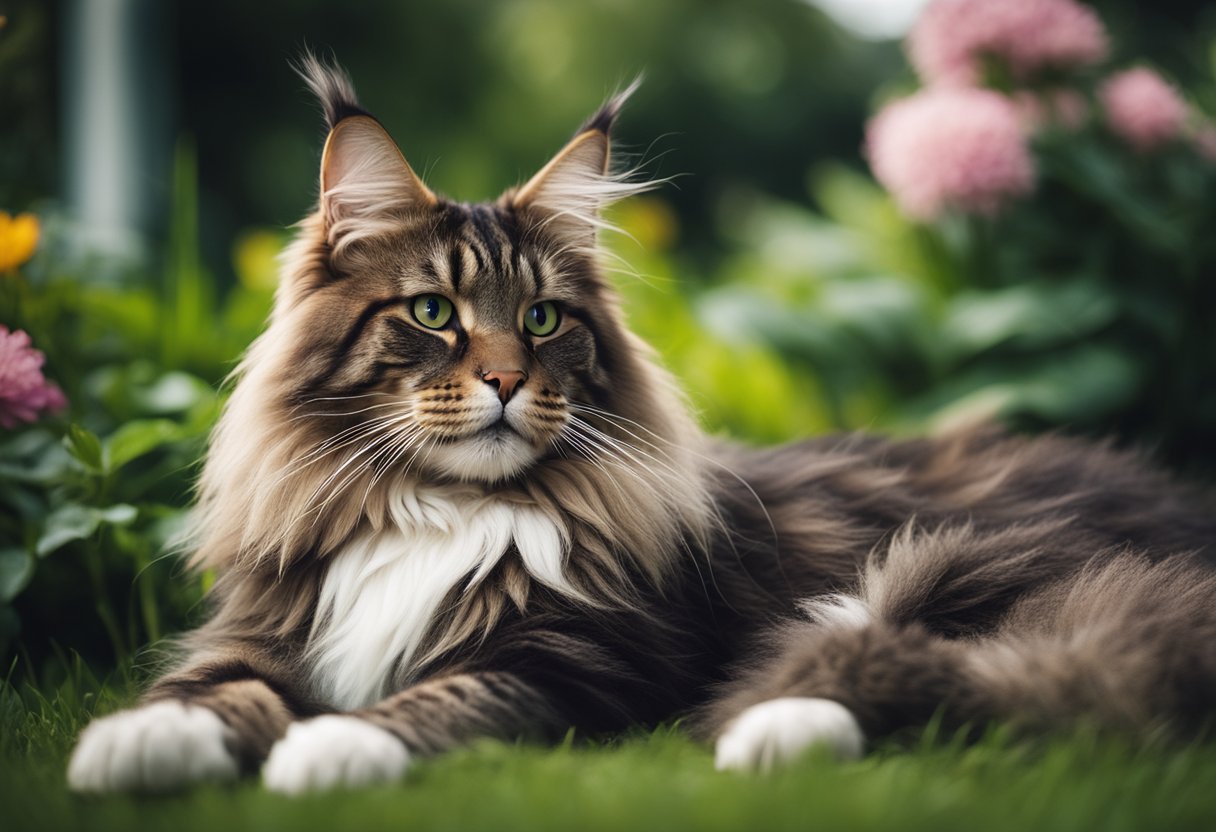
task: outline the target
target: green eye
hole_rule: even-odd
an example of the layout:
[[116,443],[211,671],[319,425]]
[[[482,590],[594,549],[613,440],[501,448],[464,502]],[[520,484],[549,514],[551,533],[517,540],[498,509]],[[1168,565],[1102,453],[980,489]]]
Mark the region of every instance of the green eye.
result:
[[536,336],[545,336],[553,333],[557,328],[560,322],[560,316],[557,306],[552,302],[546,301],[534,305],[527,310],[524,317],[524,325],[527,331]]
[[425,294],[415,298],[413,302],[413,313],[417,321],[427,328],[440,329],[447,325],[452,316],[453,310],[452,303],[445,297],[434,294]]

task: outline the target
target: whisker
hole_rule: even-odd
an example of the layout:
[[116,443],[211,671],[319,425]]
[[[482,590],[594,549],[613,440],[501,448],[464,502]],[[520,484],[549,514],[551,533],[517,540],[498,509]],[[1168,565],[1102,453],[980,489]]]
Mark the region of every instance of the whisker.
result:
[[586,430],[591,427],[583,421],[572,418],[564,430],[564,435],[574,448],[601,471],[621,496],[627,496],[621,486],[605,467],[603,463],[608,463],[649,488],[653,486],[645,480],[637,469],[637,465],[628,465],[619,451],[596,441]]
[[[361,470],[356,466],[337,486],[322,503],[313,505],[293,518],[278,537],[280,541],[290,538],[298,525],[310,515],[316,515],[311,527],[315,528],[317,522],[324,514],[324,510],[333,499],[337,497]],[[310,502],[314,502],[343,471],[364,455],[381,447],[389,440],[395,438],[395,432],[390,431],[374,438],[348,458],[319,485],[313,491]],[[389,426],[394,422],[399,423],[409,418],[409,414],[403,414],[391,420],[385,420]],[[353,438],[338,447],[330,450],[325,456],[357,441]],[[370,432],[383,429],[383,425],[367,426]],[[366,430],[359,438],[368,435]],[[266,553],[258,554],[259,559]]]
[[699,459],[716,467],[733,478],[744,487],[760,509],[764,516],[776,543],[778,535],[775,523],[762,499],[747,480],[724,463],[714,458],[673,442],[636,421],[585,403],[570,402],[571,410],[579,410],[596,415],[609,421],[617,423],[617,427],[637,439],[657,449],[657,445],[634,433],[624,426],[621,422],[628,423],[649,434],[663,443],[673,446]]
[[414,444],[423,431],[422,426],[414,424],[398,431],[398,439],[390,446],[391,452],[377,467],[372,479],[364,493],[363,503],[365,507],[367,499],[375,487],[380,481],[396,463]]
[[682,484],[685,480],[685,476],[667,461],[660,459],[649,453],[603,432],[576,416],[571,416],[572,421],[577,421],[582,428],[600,441],[613,447],[633,461],[645,468],[646,466],[633,454],[636,452],[660,467]]
[[347,401],[376,396],[389,395],[382,391],[374,391],[368,393],[345,396],[315,397],[299,402],[290,409],[293,412],[310,404],[323,401]]
[[[578,434],[575,426],[571,424],[562,431],[566,441],[588,461],[597,467],[619,492],[619,487],[590,445]],[[618,460],[610,460],[620,465]]]
[[[710,546],[710,538],[707,530],[696,533],[699,546],[695,548],[686,542],[683,548],[692,556],[691,561],[699,576],[703,586],[707,588],[711,584],[717,589],[718,584],[712,560],[709,556]],[[706,503],[709,509],[709,515],[708,519],[717,529],[722,539],[727,542],[737,559],[741,559],[740,553],[720,507],[716,502],[710,501]],[[604,440],[611,442],[616,441],[611,437],[589,425],[584,420],[573,417],[584,425],[602,436]],[[697,556],[698,552],[704,555],[705,565],[709,574],[709,584],[706,583],[705,576],[700,563],[701,558]],[[672,474],[680,481],[677,485],[686,483],[684,478],[676,471],[665,464],[655,460],[671,470]],[[615,426],[641,441],[647,441],[620,425]],[[761,508],[768,517],[767,509],[760,503]],[[635,447],[624,443],[618,443],[626,447]],[[658,449],[655,444],[647,442],[652,447]],[[672,443],[668,443],[677,448],[682,447]],[[684,493],[678,490],[674,493]],[[772,523],[771,516],[768,522]],[[641,453],[645,453],[636,448]]]
[[[350,456],[340,465],[315,489],[314,496],[326,488],[347,468],[374,448],[379,447],[384,441],[393,438],[394,434],[390,430],[371,440],[367,445]],[[390,428],[394,425],[402,424],[412,418],[409,414],[404,414],[384,425],[380,429]]]
[[[630,457],[636,464],[632,466],[626,465],[615,458],[621,451],[595,442],[595,438],[586,431],[591,431],[610,442],[615,442],[613,438],[596,429],[580,418],[572,416],[571,424],[575,428],[584,431],[579,435],[582,440],[592,442],[600,451],[613,456],[613,461],[635,477],[641,477],[636,470],[638,464],[636,458]],[[709,550],[709,542],[707,536],[700,539],[700,552],[706,555],[705,564],[709,571],[709,582],[707,583],[696,549],[684,541],[683,548],[692,556],[690,560],[703,586],[708,593],[710,583],[717,589],[718,585],[711,560],[708,556]],[[669,494],[658,495],[660,501],[666,503],[669,508],[674,508],[670,494],[684,493],[679,488],[672,488]],[[714,507],[713,516],[720,528],[725,529],[724,519]],[[674,475],[683,482],[683,478],[672,469]],[[616,442],[618,446],[629,447],[626,443]],[[652,488],[656,488],[654,483],[645,483]],[[575,442],[575,448],[580,446]]]
[[273,488],[287,478],[316,463],[321,459],[346,447],[390,425],[396,420],[397,416],[387,416],[353,426],[328,439],[296,461],[296,463],[281,473],[268,487]]
[[399,450],[404,443],[408,447],[410,434],[417,430],[417,426],[408,426],[404,429],[398,429],[394,431],[390,440],[383,444],[381,448],[367,460],[363,467],[364,471],[371,469],[372,476],[359,501],[361,513],[366,516],[367,501],[375,486],[390,468],[389,461]]
[[402,403],[395,401],[391,401],[382,403],[370,405],[364,408],[352,411],[334,412],[325,411],[319,412],[299,414],[291,418],[289,421],[297,421],[302,419],[313,418],[324,416],[335,417],[356,415],[377,409],[398,406]]
[[[630,431],[622,422],[631,424],[662,442],[677,448],[723,471],[742,485],[753,499],[765,518],[772,536],[774,557],[778,551],[779,537],[775,523],[763,500],[745,478],[720,461],[674,442],[633,420],[590,405],[571,402],[571,408],[596,415],[637,439],[657,449],[657,445]],[[713,524],[717,527],[721,539],[726,542],[738,561],[742,562],[742,555],[738,547],[736,539],[738,532],[727,524],[722,507],[715,501],[709,501]],[[779,558],[775,559],[779,573],[784,574],[784,568]],[[713,573],[711,560],[711,578],[716,585]]]
[[[329,490],[329,494],[320,502],[301,515],[299,519],[314,515],[310,528],[315,528],[325,515],[325,510],[336,499],[366,470],[366,466],[355,466],[335,485]],[[371,461],[376,458],[394,438],[394,434],[388,433],[377,437],[350,457],[319,486],[313,491],[313,500],[325,491],[334,480],[361,457],[374,451]]]

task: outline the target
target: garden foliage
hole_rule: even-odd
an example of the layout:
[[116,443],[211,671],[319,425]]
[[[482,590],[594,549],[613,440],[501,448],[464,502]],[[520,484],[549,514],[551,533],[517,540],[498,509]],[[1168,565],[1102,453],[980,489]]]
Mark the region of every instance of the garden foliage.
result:
[[995,418],[1028,430],[1062,429],[1147,445],[1173,464],[1210,476],[1214,463],[1206,457],[1216,419],[1216,330],[1209,324],[1216,295],[1216,152],[1211,125],[1178,88],[1144,65],[1120,71],[1096,13],[1072,0],[1003,3],[986,0],[940,0],[930,4],[907,46],[925,86],[884,105],[869,125],[865,153],[882,187],[838,165],[822,165],[811,178],[812,193],[826,217],[790,206],[764,205],[743,233],[756,247],[735,278],[699,301],[716,334],[769,345],[785,358],[811,368],[841,429],[878,425],[915,430]]
[[[629,233],[612,244],[626,266],[618,278],[632,326],[657,347],[709,429],[747,441],[776,442],[834,430],[873,429],[913,432],[992,417],[1025,430],[1063,429],[1154,446],[1167,461],[1209,476],[1214,463],[1200,454],[1216,420],[1216,329],[1207,325],[1216,296],[1216,134],[1195,105],[1211,93],[1211,77],[1180,78],[1186,88],[1126,59],[1095,14],[1071,0],[1002,3],[943,0],[931,4],[908,49],[925,87],[902,83],[870,124],[864,153],[878,181],[850,163],[808,159],[806,204],[733,189],[717,201],[718,228],[729,252],[706,272],[679,244],[680,220],[664,192],[622,205],[613,219]],[[31,220],[0,223],[0,322],[9,338],[21,332],[24,411],[11,410],[0,432],[0,656],[49,684],[73,665],[54,654],[76,651],[93,667],[110,667],[197,617],[208,576],[186,575],[173,551],[206,437],[223,399],[222,382],[268,311],[280,231],[248,230],[235,243],[233,285],[201,266],[195,163],[188,141],[177,150],[169,238],[160,266],[127,273],[75,253],[70,225],[52,209]],[[995,7],[1019,8],[1012,17],[986,16]],[[1054,31],[1052,42],[1027,41]]]
[[198,265],[193,208],[193,162],[188,147],[181,148],[177,165],[174,222],[167,267],[158,280],[142,274],[112,274],[103,263],[79,261],[70,251],[62,220],[52,215],[40,223],[38,252],[31,246],[0,275],[0,320],[47,360],[37,371],[60,398],[38,412],[16,411],[0,395],[0,417],[17,416],[0,433],[0,656],[23,653],[29,669],[53,665],[65,671],[67,662],[46,662],[57,652],[76,651],[100,665],[129,661],[141,647],[181,627],[201,596],[201,581],[183,576],[172,542],[181,528],[196,467],[219,406],[217,388],[244,345],[257,333],[269,304],[270,289],[242,285],[218,302],[214,282]]

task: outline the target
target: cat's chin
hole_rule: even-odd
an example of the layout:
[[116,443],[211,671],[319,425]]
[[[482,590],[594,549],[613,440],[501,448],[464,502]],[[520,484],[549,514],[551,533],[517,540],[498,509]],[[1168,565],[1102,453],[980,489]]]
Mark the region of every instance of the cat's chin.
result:
[[539,458],[540,454],[532,444],[518,434],[508,430],[487,430],[467,438],[433,447],[426,453],[425,466],[439,474],[464,481],[494,483],[514,477],[526,470]]

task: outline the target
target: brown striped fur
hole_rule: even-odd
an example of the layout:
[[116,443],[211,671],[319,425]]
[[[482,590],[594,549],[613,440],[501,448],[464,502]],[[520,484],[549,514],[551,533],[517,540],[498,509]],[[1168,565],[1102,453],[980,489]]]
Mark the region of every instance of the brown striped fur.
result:
[[[333,710],[308,682],[307,649],[328,564],[354,536],[389,525],[391,487],[404,479],[452,484],[559,519],[569,536],[561,586],[540,583],[511,549],[480,584],[453,586],[391,696],[350,713],[391,733],[414,754],[432,754],[479,737],[556,739],[573,727],[593,735],[695,714],[699,731],[712,737],[750,705],[785,696],[827,697],[848,706],[869,737],[922,726],[938,711],[957,724],[1002,720],[1035,730],[1090,719],[1114,729],[1191,736],[1210,719],[1216,695],[1216,513],[1211,495],[1176,482],[1130,453],[1058,437],[1022,439],[982,430],[904,442],[841,436],[767,450],[745,449],[705,438],[647,347],[629,332],[592,249],[602,205],[641,188],[610,169],[609,132],[624,97],[612,99],[538,176],[489,205],[456,205],[429,191],[355,97],[342,72],[309,59],[304,70],[326,109],[329,125],[319,205],[287,252],[272,321],[241,364],[201,481],[194,564],[219,572],[209,623],[185,638],[182,663],[151,688],[148,700],[177,699],[215,710],[230,730],[228,744],[245,770],[253,770],[291,723]],[[515,446],[528,460],[479,479],[442,456],[485,429],[471,425],[484,371],[506,367],[527,372]],[[411,298],[431,291],[453,298],[461,325],[429,332],[410,316]],[[563,327],[546,339],[521,335],[518,311],[541,299],[562,307]],[[804,600],[849,593],[869,611],[865,626],[844,626]],[[387,413],[410,427],[406,436],[375,420]]]

